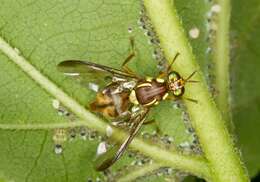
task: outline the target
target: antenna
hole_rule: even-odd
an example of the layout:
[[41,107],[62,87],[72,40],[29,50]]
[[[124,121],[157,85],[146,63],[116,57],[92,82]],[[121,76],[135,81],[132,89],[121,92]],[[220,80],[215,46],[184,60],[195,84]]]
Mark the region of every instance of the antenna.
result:
[[177,58],[180,54],[181,53],[177,52],[171,63],[169,65],[167,69],[167,72],[168,74],[173,64]]
[[193,72],[185,79],[184,80],[185,82],[196,83],[200,82],[195,80],[190,80],[190,78],[192,78],[197,71],[197,70]]
[[181,97],[183,98],[194,103],[198,104],[198,100],[190,98],[185,97]]

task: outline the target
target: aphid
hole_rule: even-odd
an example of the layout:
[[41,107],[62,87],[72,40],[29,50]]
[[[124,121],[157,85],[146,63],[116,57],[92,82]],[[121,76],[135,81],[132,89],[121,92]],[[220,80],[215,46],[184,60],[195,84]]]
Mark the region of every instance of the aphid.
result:
[[53,137],[54,145],[54,152],[57,154],[61,154],[63,150],[62,144],[67,140],[67,134],[65,129],[56,129],[55,128]]
[[[77,78],[84,84],[84,78],[88,78],[88,82],[97,83],[102,88],[97,94],[95,101],[89,105],[92,111],[100,113],[107,117],[114,119],[114,123],[118,126],[122,126],[122,123],[128,123],[123,125],[129,127],[129,134],[123,143],[114,145],[111,149],[107,151],[104,155],[106,155],[103,159],[99,161],[96,167],[97,170],[105,170],[120,158],[129,144],[137,134],[141,127],[144,123],[151,107],[157,105],[160,101],[168,99],[176,99],[181,98],[185,91],[184,85],[188,82],[197,82],[189,79],[196,73],[194,72],[184,80],[177,71],[171,71],[171,67],[179,54],[178,52],[171,62],[168,66],[167,69],[155,78],[149,78],[151,77],[144,78],[139,76],[126,65],[135,56],[134,45],[134,41],[131,37],[130,41],[131,47],[131,52],[123,63],[121,69],[117,69],[87,61],[75,60],[67,60],[58,64],[58,69],[67,75]],[[196,102],[196,100],[187,98],[191,101]]]

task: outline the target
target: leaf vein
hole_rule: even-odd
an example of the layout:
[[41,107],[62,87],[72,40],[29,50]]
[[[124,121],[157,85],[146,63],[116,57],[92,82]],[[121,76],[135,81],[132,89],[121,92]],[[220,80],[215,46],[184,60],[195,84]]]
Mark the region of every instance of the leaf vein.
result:
[[34,161],[33,165],[28,174],[26,175],[25,182],[29,182],[28,181],[32,174],[34,169],[37,167],[39,160],[43,152],[43,150],[47,140],[47,136],[48,132],[46,132],[45,131],[43,140],[41,144],[39,153],[36,157]]

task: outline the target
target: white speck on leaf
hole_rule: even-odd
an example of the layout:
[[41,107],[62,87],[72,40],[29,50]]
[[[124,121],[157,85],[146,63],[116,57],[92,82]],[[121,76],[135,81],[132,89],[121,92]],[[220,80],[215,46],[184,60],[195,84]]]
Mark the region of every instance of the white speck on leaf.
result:
[[197,27],[193,27],[195,28],[190,29],[189,34],[190,37],[194,39],[198,38],[200,33],[200,31]]
[[215,4],[211,7],[211,11],[215,13],[219,13],[221,10],[221,6],[219,4]]
[[59,144],[57,147],[56,145],[54,150],[55,154],[61,154],[63,150],[61,146]]
[[105,142],[101,142],[101,144],[100,142],[97,148],[97,156],[98,156],[106,152],[107,150],[106,143]]
[[99,86],[97,84],[93,83],[89,83],[89,88],[94,91],[97,92],[98,92],[99,88]]
[[54,100],[53,98],[52,103],[53,108],[58,109],[59,109],[60,105],[60,104],[59,100],[55,99]]

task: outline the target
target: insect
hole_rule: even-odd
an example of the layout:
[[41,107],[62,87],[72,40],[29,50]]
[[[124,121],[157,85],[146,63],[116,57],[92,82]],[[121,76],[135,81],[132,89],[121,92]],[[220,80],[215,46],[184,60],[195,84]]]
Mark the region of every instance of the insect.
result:
[[[129,134],[123,143],[115,145],[110,151],[109,156],[97,165],[96,169],[100,171],[108,168],[120,158],[129,144],[137,134],[141,127],[145,122],[147,115],[149,112],[150,108],[160,103],[160,101],[168,99],[176,99],[181,98],[185,91],[184,85],[188,82],[197,82],[189,79],[197,72],[195,71],[185,79],[176,71],[171,71],[171,67],[179,55],[179,53],[177,53],[165,71],[160,74],[155,78],[146,77],[148,78],[141,77],[134,73],[126,64],[135,56],[133,39],[130,38],[131,52],[123,63],[121,69],[117,69],[87,61],[75,60],[67,60],[58,64],[58,69],[66,75],[74,77],[84,83],[85,83],[84,78],[88,77],[88,82],[98,83],[103,86],[103,89],[97,93],[96,100],[90,104],[90,108],[92,111],[100,113],[107,117],[113,118],[119,126],[122,123],[128,123],[129,127]],[[196,102],[196,100],[186,98],[191,101]]]

